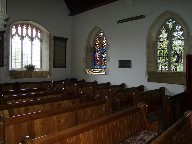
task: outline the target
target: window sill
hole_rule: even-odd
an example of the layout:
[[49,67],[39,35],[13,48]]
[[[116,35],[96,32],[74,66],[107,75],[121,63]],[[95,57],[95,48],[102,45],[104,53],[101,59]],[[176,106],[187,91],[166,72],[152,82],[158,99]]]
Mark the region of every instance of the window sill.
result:
[[9,73],[10,78],[14,79],[27,78],[45,78],[50,76],[50,75],[49,71],[27,71],[29,70],[22,71],[10,70]]
[[184,85],[186,83],[185,76],[185,72],[163,72],[149,71],[148,74],[148,80],[146,81],[151,82],[166,83],[173,84],[177,84]]
[[86,69],[86,73],[88,74],[101,75],[106,75],[107,74],[106,70],[107,72],[107,69]]

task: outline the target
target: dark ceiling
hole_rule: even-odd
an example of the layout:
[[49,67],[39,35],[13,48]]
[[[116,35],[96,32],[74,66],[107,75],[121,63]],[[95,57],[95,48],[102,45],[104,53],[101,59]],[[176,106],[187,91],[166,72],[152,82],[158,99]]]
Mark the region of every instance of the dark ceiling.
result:
[[70,14],[68,15],[73,16],[86,11],[99,7],[113,2],[117,1],[119,0],[64,0],[70,12]]

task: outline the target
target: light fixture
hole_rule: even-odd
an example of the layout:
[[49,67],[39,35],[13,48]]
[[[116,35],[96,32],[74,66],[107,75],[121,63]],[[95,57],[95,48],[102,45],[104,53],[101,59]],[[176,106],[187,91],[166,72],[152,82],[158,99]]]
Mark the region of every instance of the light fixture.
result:
[[0,0],[0,31],[5,31],[6,22],[8,18],[8,16],[6,12],[7,12],[7,1],[5,0]]

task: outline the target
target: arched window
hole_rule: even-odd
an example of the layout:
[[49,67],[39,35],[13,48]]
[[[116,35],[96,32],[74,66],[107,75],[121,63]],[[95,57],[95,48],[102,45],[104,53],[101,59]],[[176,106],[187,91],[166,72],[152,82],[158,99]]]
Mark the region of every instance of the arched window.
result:
[[88,38],[88,40],[86,50],[86,72],[89,74],[106,74],[107,64],[107,42],[106,37],[104,33],[101,29],[95,27],[91,33],[90,34]]
[[180,84],[184,84],[185,82],[185,57],[188,50],[187,42],[189,35],[189,29],[185,21],[178,15],[172,12],[168,11],[166,11],[157,18],[152,25],[149,30],[147,40],[147,65],[148,81],[153,82],[171,83]]
[[[12,78],[22,78],[49,77],[50,75],[50,63],[51,65],[50,59],[51,61],[50,54],[50,35],[48,31],[43,27],[39,24],[32,21],[18,21],[11,24],[10,23],[9,30],[8,30],[10,34],[9,39],[9,52],[8,50],[9,56],[8,64],[9,66],[9,76]],[[25,72],[25,65],[29,65],[30,64],[35,66],[35,71],[33,74],[29,74]]]
[[41,69],[41,51],[42,46],[41,44],[42,38],[42,34],[41,30],[34,26],[30,24],[26,23],[18,23],[11,26],[11,45],[10,49],[11,53],[11,57],[10,69],[20,69],[24,68],[25,65],[31,64],[35,66],[35,68],[40,69]]
[[172,18],[169,18],[162,26],[157,36],[157,60],[158,66],[157,70],[160,71],[178,71],[183,72],[184,68],[183,58],[184,50],[184,33],[182,29],[182,27],[177,21]]

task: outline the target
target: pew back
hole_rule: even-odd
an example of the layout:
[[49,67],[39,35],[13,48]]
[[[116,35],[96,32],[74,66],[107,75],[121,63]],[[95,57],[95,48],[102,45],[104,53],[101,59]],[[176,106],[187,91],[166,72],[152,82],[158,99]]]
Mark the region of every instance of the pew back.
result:
[[1,97],[2,104],[9,104],[18,102],[27,101],[31,101],[39,99],[44,99],[42,98],[46,99],[56,97],[63,97],[65,93],[64,91],[42,91],[38,92],[32,92],[20,94],[6,95]]
[[123,84],[117,85],[106,86],[100,87],[96,87],[94,90],[94,99],[104,99],[108,98],[109,99],[113,99],[114,97],[114,92],[117,90],[125,88],[125,83],[121,83]]
[[131,136],[136,133],[142,130],[147,129],[146,112],[147,108],[146,105],[139,105],[141,106],[131,108],[126,110],[120,111],[116,113],[84,124],[71,128],[67,129],[64,132],[63,130],[43,137],[30,140],[29,139],[25,141],[25,144],[73,144],[71,143],[78,144],[117,144],[119,143],[126,138]]
[[7,118],[4,119],[5,129],[5,143],[8,144],[18,144],[25,136],[29,136],[33,138],[38,137],[39,137],[53,133],[73,126],[93,120],[102,117],[111,113],[111,110],[110,105],[111,107],[110,101],[96,101],[98,102],[93,102],[80,105],[73,106],[55,110],[50,111],[38,112],[30,114],[26,114],[24,115]]
[[32,101],[27,101],[29,102],[23,101],[24,102],[15,103],[4,105],[0,105],[0,112],[4,117],[8,117],[25,114],[28,113],[33,113],[35,111],[43,111],[57,109],[63,107],[75,105],[80,103],[80,98],[78,97],[72,96],[74,97],[69,96],[71,97],[55,97],[47,99],[39,99]]
[[163,129],[166,130],[168,128],[178,120],[182,117],[183,117],[185,111],[187,111],[187,93],[185,92],[181,92],[181,93],[171,96],[167,96],[163,97],[163,112],[164,110],[163,117]]
[[105,82],[107,83],[103,83],[97,84],[95,83],[91,84],[87,84],[78,86],[78,94],[85,96],[84,97],[84,101],[89,101],[94,99],[95,93],[95,89],[101,87],[106,87],[110,86],[110,82]]
[[165,131],[150,144],[191,144],[192,142],[192,111],[189,111],[185,113],[185,115],[169,128]]
[[133,93],[138,92],[144,92],[144,87],[143,85],[139,85],[141,86],[126,88],[120,89],[115,91],[114,95],[115,99],[120,101],[120,108],[122,109],[133,106]]
[[163,99],[164,95],[165,97],[165,88],[163,87],[158,88],[160,89],[156,89],[143,92],[135,92],[133,95],[133,104],[136,105],[141,102],[145,102],[149,107],[149,112],[153,111],[162,107],[163,105],[162,103]]
[[84,82],[74,83],[64,83],[64,88],[67,92],[67,95],[73,95],[77,96],[79,93],[79,88],[80,86],[89,85],[93,85],[97,84],[97,81],[90,82],[86,82],[82,81]]

